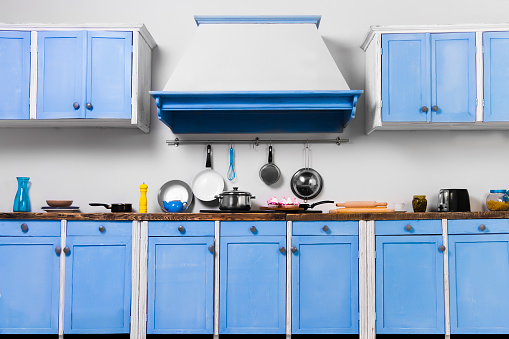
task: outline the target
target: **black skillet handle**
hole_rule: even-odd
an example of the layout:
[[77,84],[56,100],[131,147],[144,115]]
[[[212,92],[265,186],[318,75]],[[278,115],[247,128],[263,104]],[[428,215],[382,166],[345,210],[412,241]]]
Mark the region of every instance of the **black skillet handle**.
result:
[[111,206],[107,204],[101,203],[89,203],[90,206],[103,206],[108,209],[111,209]]
[[209,145],[211,144],[207,145],[207,153],[206,164],[206,168],[211,168],[211,145]]
[[323,204],[330,203],[334,203],[334,201],[328,200],[324,201],[322,201],[314,203],[309,206],[309,208],[312,208],[318,205]]
[[268,162],[270,164],[272,164],[273,159],[272,152],[272,146],[269,146]]

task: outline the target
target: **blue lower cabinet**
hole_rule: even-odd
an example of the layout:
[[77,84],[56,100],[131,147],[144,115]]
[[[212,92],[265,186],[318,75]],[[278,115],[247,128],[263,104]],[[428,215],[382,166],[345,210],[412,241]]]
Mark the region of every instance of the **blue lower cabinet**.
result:
[[[443,263],[443,252],[441,252],[442,235],[385,235],[376,237],[376,331],[380,334],[445,334],[444,302]],[[403,230],[406,222],[411,233],[414,229],[417,233],[426,221],[417,221],[415,227],[407,222],[396,221],[394,224],[398,230]],[[383,233],[387,233],[385,229],[381,227]],[[380,222],[381,226],[385,223],[392,222]]]
[[292,334],[351,334],[358,333],[359,312],[358,307],[358,236],[292,236]]
[[509,221],[504,219],[498,220],[460,220],[450,221],[449,234],[449,261],[451,334],[509,334],[509,233]]
[[68,334],[82,334],[129,333],[130,328],[131,273],[132,251],[131,230],[133,222],[115,222],[77,221],[68,223],[66,243],[66,262],[64,332]]
[[221,227],[220,262],[220,295],[219,334],[284,334],[286,323],[285,311],[286,285],[286,222],[222,222]]
[[[175,236],[171,237],[149,237],[148,277],[148,303],[147,334],[213,334],[213,298],[214,276],[214,236],[201,237],[183,236],[182,237]],[[212,234],[214,224],[211,224]]]
[[[60,236],[42,237],[4,237],[0,235],[0,334],[16,333],[31,334],[58,334],[60,255],[56,253],[55,249],[60,246]],[[60,227],[60,223],[56,221],[56,230]]]

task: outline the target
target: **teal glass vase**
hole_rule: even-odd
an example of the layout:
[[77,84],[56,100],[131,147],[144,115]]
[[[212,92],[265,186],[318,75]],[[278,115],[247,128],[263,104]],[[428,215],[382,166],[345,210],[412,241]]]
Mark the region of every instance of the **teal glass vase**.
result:
[[31,210],[30,202],[28,192],[29,177],[17,177],[18,184],[18,188],[16,194],[13,207],[13,212],[30,212]]

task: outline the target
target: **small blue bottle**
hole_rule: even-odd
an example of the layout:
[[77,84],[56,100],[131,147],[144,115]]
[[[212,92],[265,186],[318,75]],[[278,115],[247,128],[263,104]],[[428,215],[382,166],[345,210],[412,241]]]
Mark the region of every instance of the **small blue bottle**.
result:
[[30,212],[31,210],[30,202],[28,193],[28,189],[29,177],[17,177],[18,187],[14,202],[13,211],[16,212]]

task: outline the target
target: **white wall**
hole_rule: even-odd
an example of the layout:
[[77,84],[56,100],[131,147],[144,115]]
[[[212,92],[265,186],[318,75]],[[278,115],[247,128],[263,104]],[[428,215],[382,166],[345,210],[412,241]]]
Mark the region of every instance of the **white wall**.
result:
[[[509,3],[504,0],[450,0],[446,1],[370,0],[345,1],[329,0],[257,0],[249,1],[227,0],[144,0],[89,0],[85,1],[53,0],[2,1],[0,23],[144,23],[158,44],[153,53],[152,89],[161,91],[196,29],[193,15],[266,15],[317,14],[323,16],[319,30],[351,89],[364,89],[364,52],[359,48],[370,25],[483,23],[502,23],[508,20]],[[195,173],[205,167],[205,145],[175,147],[166,145],[165,140],[175,138],[170,129],[158,121],[154,104],[151,116],[151,132],[146,134],[138,130],[110,129],[6,129],[0,129],[0,211],[11,212],[17,185],[15,176],[29,176],[31,183],[30,197],[33,211],[38,212],[47,199],[73,199],[83,212],[103,212],[103,208],[87,206],[89,202],[130,202],[138,210],[139,186],[144,181],[148,186],[148,212],[161,212],[156,200],[158,189],[168,180],[180,179],[190,184]],[[343,145],[312,145],[312,167],[320,172],[325,182],[324,190],[314,201],[329,199],[339,202],[349,200],[373,200],[406,203],[409,211],[412,194],[426,194],[432,209],[436,209],[437,194],[440,188],[468,188],[471,196],[472,211],[484,210],[484,199],[490,189],[509,189],[509,131],[400,132],[376,131],[367,137],[364,133],[364,105],[361,99],[356,117],[341,136],[350,139],[351,143]],[[282,197],[292,195],[289,185],[291,175],[303,165],[302,145],[275,145],[275,162],[283,172],[282,182],[274,188],[262,184],[257,172],[266,161],[266,144],[254,149],[248,145],[235,145],[237,179],[234,184],[256,196],[254,204],[261,205],[272,196]],[[233,186],[226,178],[229,162],[227,145],[213,146],[213,168],[224,175],[228,190]],[[332,135],[278,135],[273,138],[324,137],[336,138]],[[205,207],[202,203],[195,201],[193,212]],[[325,205],[325,210],[333,206]]]

